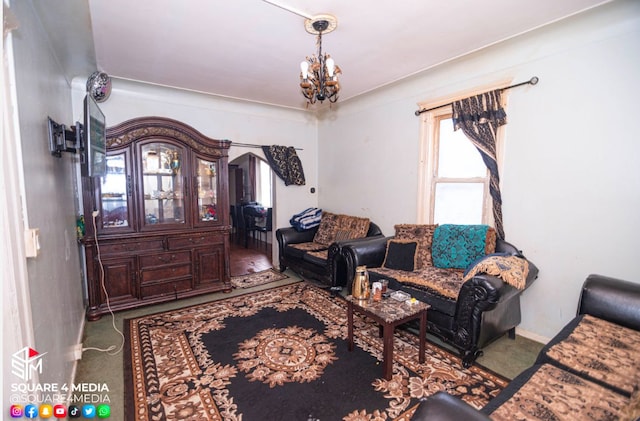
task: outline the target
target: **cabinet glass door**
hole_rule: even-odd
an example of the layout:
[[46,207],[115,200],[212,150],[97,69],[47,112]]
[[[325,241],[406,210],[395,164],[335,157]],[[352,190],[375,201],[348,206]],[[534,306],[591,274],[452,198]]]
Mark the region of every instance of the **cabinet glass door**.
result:
[[198,222],[203,223],[209,223],[219,221],[218,206],[218,200],[217,196],[218,190],[218,167],[217,162],[204,159],[198,157],[196,160],[196,183],[198,203]]
[[140,157],[142,161],[143,217],[143,227],[152,229],[161,226],[165,228],[169,225],[185,226],[185,208],[183,167],[185,152],[184,148],[168,143],[155,142],[142,145]]
[[109,154],[106,158],[107,171],[106,175],[96,180],[100,185],[99,187],[100,221],[98,228],[100,232],[110,232],[126,230],[131,230],[133,225],[131,214],[130,202],[131,196],[131,181],[129,167],[129,160],[126,152],[119,152],[121,153]]

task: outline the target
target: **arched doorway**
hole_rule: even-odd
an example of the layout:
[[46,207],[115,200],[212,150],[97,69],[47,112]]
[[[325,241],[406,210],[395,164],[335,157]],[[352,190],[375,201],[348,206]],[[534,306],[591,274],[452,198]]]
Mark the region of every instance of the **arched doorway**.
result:
[[[235,158],[229,162],[229,201],[231,208],[233,229],[231,239],[231,276],[239,276],[272,268],[272,256],[273,232],[246,232],[239,216],[239,208],[243,206],[256,206],[266,211],[274,206],[274,174],[266,161],[261,157],[252,153],[246,153]],[[266,216],[262,218],[258,217],[256,223],[260,226],[265,226],[267,222]]]

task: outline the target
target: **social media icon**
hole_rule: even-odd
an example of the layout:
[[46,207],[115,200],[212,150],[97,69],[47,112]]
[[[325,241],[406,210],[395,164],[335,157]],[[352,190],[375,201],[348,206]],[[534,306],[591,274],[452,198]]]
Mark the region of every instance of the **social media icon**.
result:
[[80,418],[81,416],[81,411],[79,407],[75,405],[70,405],[68,409],[68,417],[71,418]]
[[110,406],[105,404],[99,404],[97,408],[97,414],[98,418],[109,418],[110,416]]
[[86,404],[88,405],[83,405],[82,409],[82,413],[83,417],[88,418],[94,418],[96,415],[96,408],[94,405]]
[[12,418],[22,418],[22,417],[24,413],[24,409],[21,405],[17,405],[15,404],[10,406],[10,414]]
[[53,407],[53,414],[55,418],[65,418],[67,415],[67,409],[64,405],[58,404]]
[[39,406],[39,414],[40,418],[46,419],[51,417],[53,414],[53,408],[50,404],[44,404]]
[[26,418],[34,418],[38,417],[38,408],[35,406],[37,405],[29,404],[25,407],[25,409],[24,413]]

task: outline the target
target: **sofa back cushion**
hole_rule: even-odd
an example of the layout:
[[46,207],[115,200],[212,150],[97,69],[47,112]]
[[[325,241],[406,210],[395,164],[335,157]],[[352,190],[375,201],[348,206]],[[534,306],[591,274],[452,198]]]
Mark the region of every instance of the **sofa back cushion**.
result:
[[432,252],[433,265],[440,268],[449,268],[464,269],[480,258],[495,251],[496,241],[496,235],[495,230],[487,225],[466,225],[444,224],[437,227],[434,232],[431,252]]
[[369,227],[371,221],[367,218],[363,218],[326,212],[323,212],[320,224],[314,238],[314,242],[322,244],[329,245],[336,241],[341,241],[351,239],[366,237]]
[[431,250],[434,231],[438,225],[420,224],[399,224],[394,226],[395,230],[395,239],[417,241],[416,264],[415,270],[428,266],[432,266],[432,261]]

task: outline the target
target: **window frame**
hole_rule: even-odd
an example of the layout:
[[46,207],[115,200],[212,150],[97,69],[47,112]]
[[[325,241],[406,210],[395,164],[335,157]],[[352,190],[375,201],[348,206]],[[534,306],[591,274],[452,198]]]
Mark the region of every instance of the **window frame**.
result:
[[[440,179],[437,175],[439,151],[439,140],[440,120],[452,117],[452,109],[451,102],[492,90],[509,83],[508,81],[494,86],[475,90],[471,92],[446,98],[436,102],[418,104],[421,109],[432,109],[421,114],[420,131],[420,149],[418,174],[419,178],[417,195],[418,199],[417,223],[430,224],[434,223],[436,185]],[[487,168],[486,177],[482,178],[483,185],[482,224],[494,226],[493,207],[493,201],[489,193],[490,175]],[[498,169],[499,173],[503,175],[503,147],[505,135],[505,126],[500,126],[496,134],[496,149]],[[480,177],[471,177],[467,178],[443,178],[448,182],[457,183],[480,182]],[[502,107],[506,105],[507,95],[503,92],[502,99]]]

